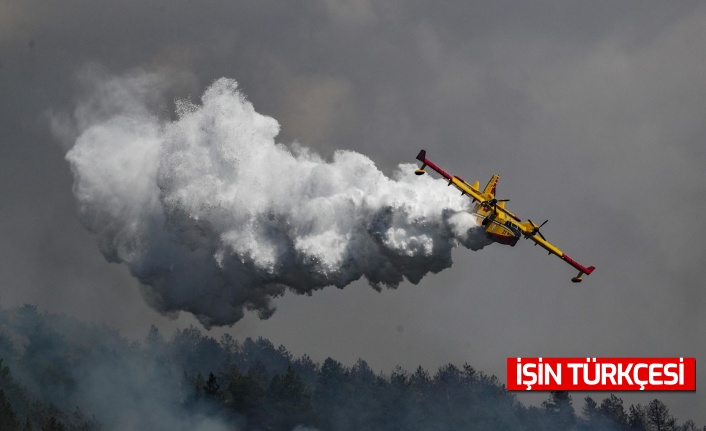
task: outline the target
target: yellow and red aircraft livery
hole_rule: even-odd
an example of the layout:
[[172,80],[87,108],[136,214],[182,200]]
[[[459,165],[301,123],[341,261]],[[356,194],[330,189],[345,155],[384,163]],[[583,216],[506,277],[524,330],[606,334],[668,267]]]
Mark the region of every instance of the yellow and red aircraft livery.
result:
[[496,186],[500,175],[493,175],[481,193],[479,184],[476,180],[472,186],[457,176],[452,176],[426,158],[426,150],[421,150],[416,158],[423,164],[415,173],[419,175],[426,173],[424,169],[428,166],[448,180],[449,185],[453,185],[474,202],[473,214],[478,222],[484,229],[489,238],[497,243],[514,246],[521,236],[533,241],[549,252],[559,257],[579,271],[578,275],[572,278],[572,282],[581,282],[583,274],[590,275],[596,267],[585,267],[574,260],[546,240],[539,230],[547,221],[537,225],[529,219],[525,222],[505,208],[506,199],[498,200],[495,196]]

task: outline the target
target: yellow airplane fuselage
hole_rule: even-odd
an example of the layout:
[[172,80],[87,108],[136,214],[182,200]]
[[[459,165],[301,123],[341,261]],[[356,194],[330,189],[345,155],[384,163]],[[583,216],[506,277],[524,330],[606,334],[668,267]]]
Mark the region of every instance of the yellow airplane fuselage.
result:
[[472,185],[467,183],[459,177],[452,177],[449,181],[449,185],[454,185],[465,195],[469,196],[475,203],[472,213],[478,224],[482,226],[488,236],[495,242],[506,245],[514,246],[522,236],[522,230],[519,224],[519,219],[511,217],[509,211],[505,210],[505,201],[495,202],[495,187],[499,178],[499,175],[493,175],[483,191],[481,193],[478,180]]
[[490,236],[493,241],[507,245],[514,246],[521,237],[521,231],[511,219],[503,213],[495,213],[493,209],[477,203],[474,208],[473,213],[477,221],[484,229],[486,233]]

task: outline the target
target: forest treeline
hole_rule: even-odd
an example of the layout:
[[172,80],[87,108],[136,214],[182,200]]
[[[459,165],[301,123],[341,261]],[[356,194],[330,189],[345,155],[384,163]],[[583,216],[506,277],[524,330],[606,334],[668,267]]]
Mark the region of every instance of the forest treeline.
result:
[[211,431],[234,430],[470,430],[691,431],[700,430],[692,420],[677,422],[664,403],[656,399],[646,405],[626,405],[616,394],[599,401],[589,397],[574,401],[568,392],[552,391],[541,406],[525,406],[494,376],[488,375],[467,364],[460,367],[448,363],[432,373],[420,367],[411,372],[398,368],[389,373],[376,373],[362,358],[350,367],[330,358],[318,364],[306,355],[296,358],[283,346],[276,347],[265,338],[238,340],[226,334],[219,341],[192,327],[177,331],[168,341],[153,326],[142,343],[129,342],[115,330],[102,326],[85,324],[66,316],[37,311],[34,306],[27,305],[0,313],[0,431],[190,430]]

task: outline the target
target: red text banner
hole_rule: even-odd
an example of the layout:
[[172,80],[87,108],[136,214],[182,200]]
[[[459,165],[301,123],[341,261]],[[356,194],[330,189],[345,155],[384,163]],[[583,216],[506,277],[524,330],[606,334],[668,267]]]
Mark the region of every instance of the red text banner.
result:
[[542,391],[553,390],[588,391],[592,390],[607,391],[632,391],[636,390],[655,391],[692,391],[696,390],[695,375],[695,358],[678,357],[674,358],[515,358],[507,358],[507,390],[531,390]]

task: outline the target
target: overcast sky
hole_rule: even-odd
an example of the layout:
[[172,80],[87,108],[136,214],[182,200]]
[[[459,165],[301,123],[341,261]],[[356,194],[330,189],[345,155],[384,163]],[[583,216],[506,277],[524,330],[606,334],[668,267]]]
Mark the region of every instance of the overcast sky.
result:
[[[701,223],[706,205],[706,4],[694,1],[536,1],[318,1],[258,2],[164,0],[74,1],[0,0],[0,305],[10,307],[26,303],[119,328],[126,336],[142,339],[153,322],[166,333],[197,321],[185,314],[173,321],[146,306],[140,287],[124,266],[107,263],[90,235],[78,221],[69,166],[64,157],[71,143],[49,130],[50,119],[70,115],[82,96],[84,71],[90,66],[118,76],[140,69],[174,76],[156,115],[169,115],[174,97],[197,98],[217,77],[235,78],[257,111],[280,121],[279,143],[298,142],[329,158],[338,148],[362,152],[389,175],[399,163],[411,163],[420,149],[448,172],[483,183],[494,173],[502,175],[497,192],[520,217],[549,222],[542,230],[545,236],[578,262],[598,268],[578,286],[569,281],[576,271],[523,240],[514,248],[494,244],[480,251],[455,250],[453,268],[378,294],[361,280],[341,290],[331,287],[309,296],[286,295],[276,301],[278,311],[266,322],[251,314],[233,327],[211,331],[216,336],[226,331],[239,338],[261,336],[320,361],[330,356],[350,365],[361,356],[377,370],[469,363],[504,380],[506,356],[696,356],[697,363],[706,357],[703,268],[706,253]],[[697,393],[622,395],[628,404],[662,398],[680,420],[691,418],[706,424],[706,398]],[[697,367],[697,383],[706,380],[705,367]],[[584,394],[573,398],[578,411]]]

